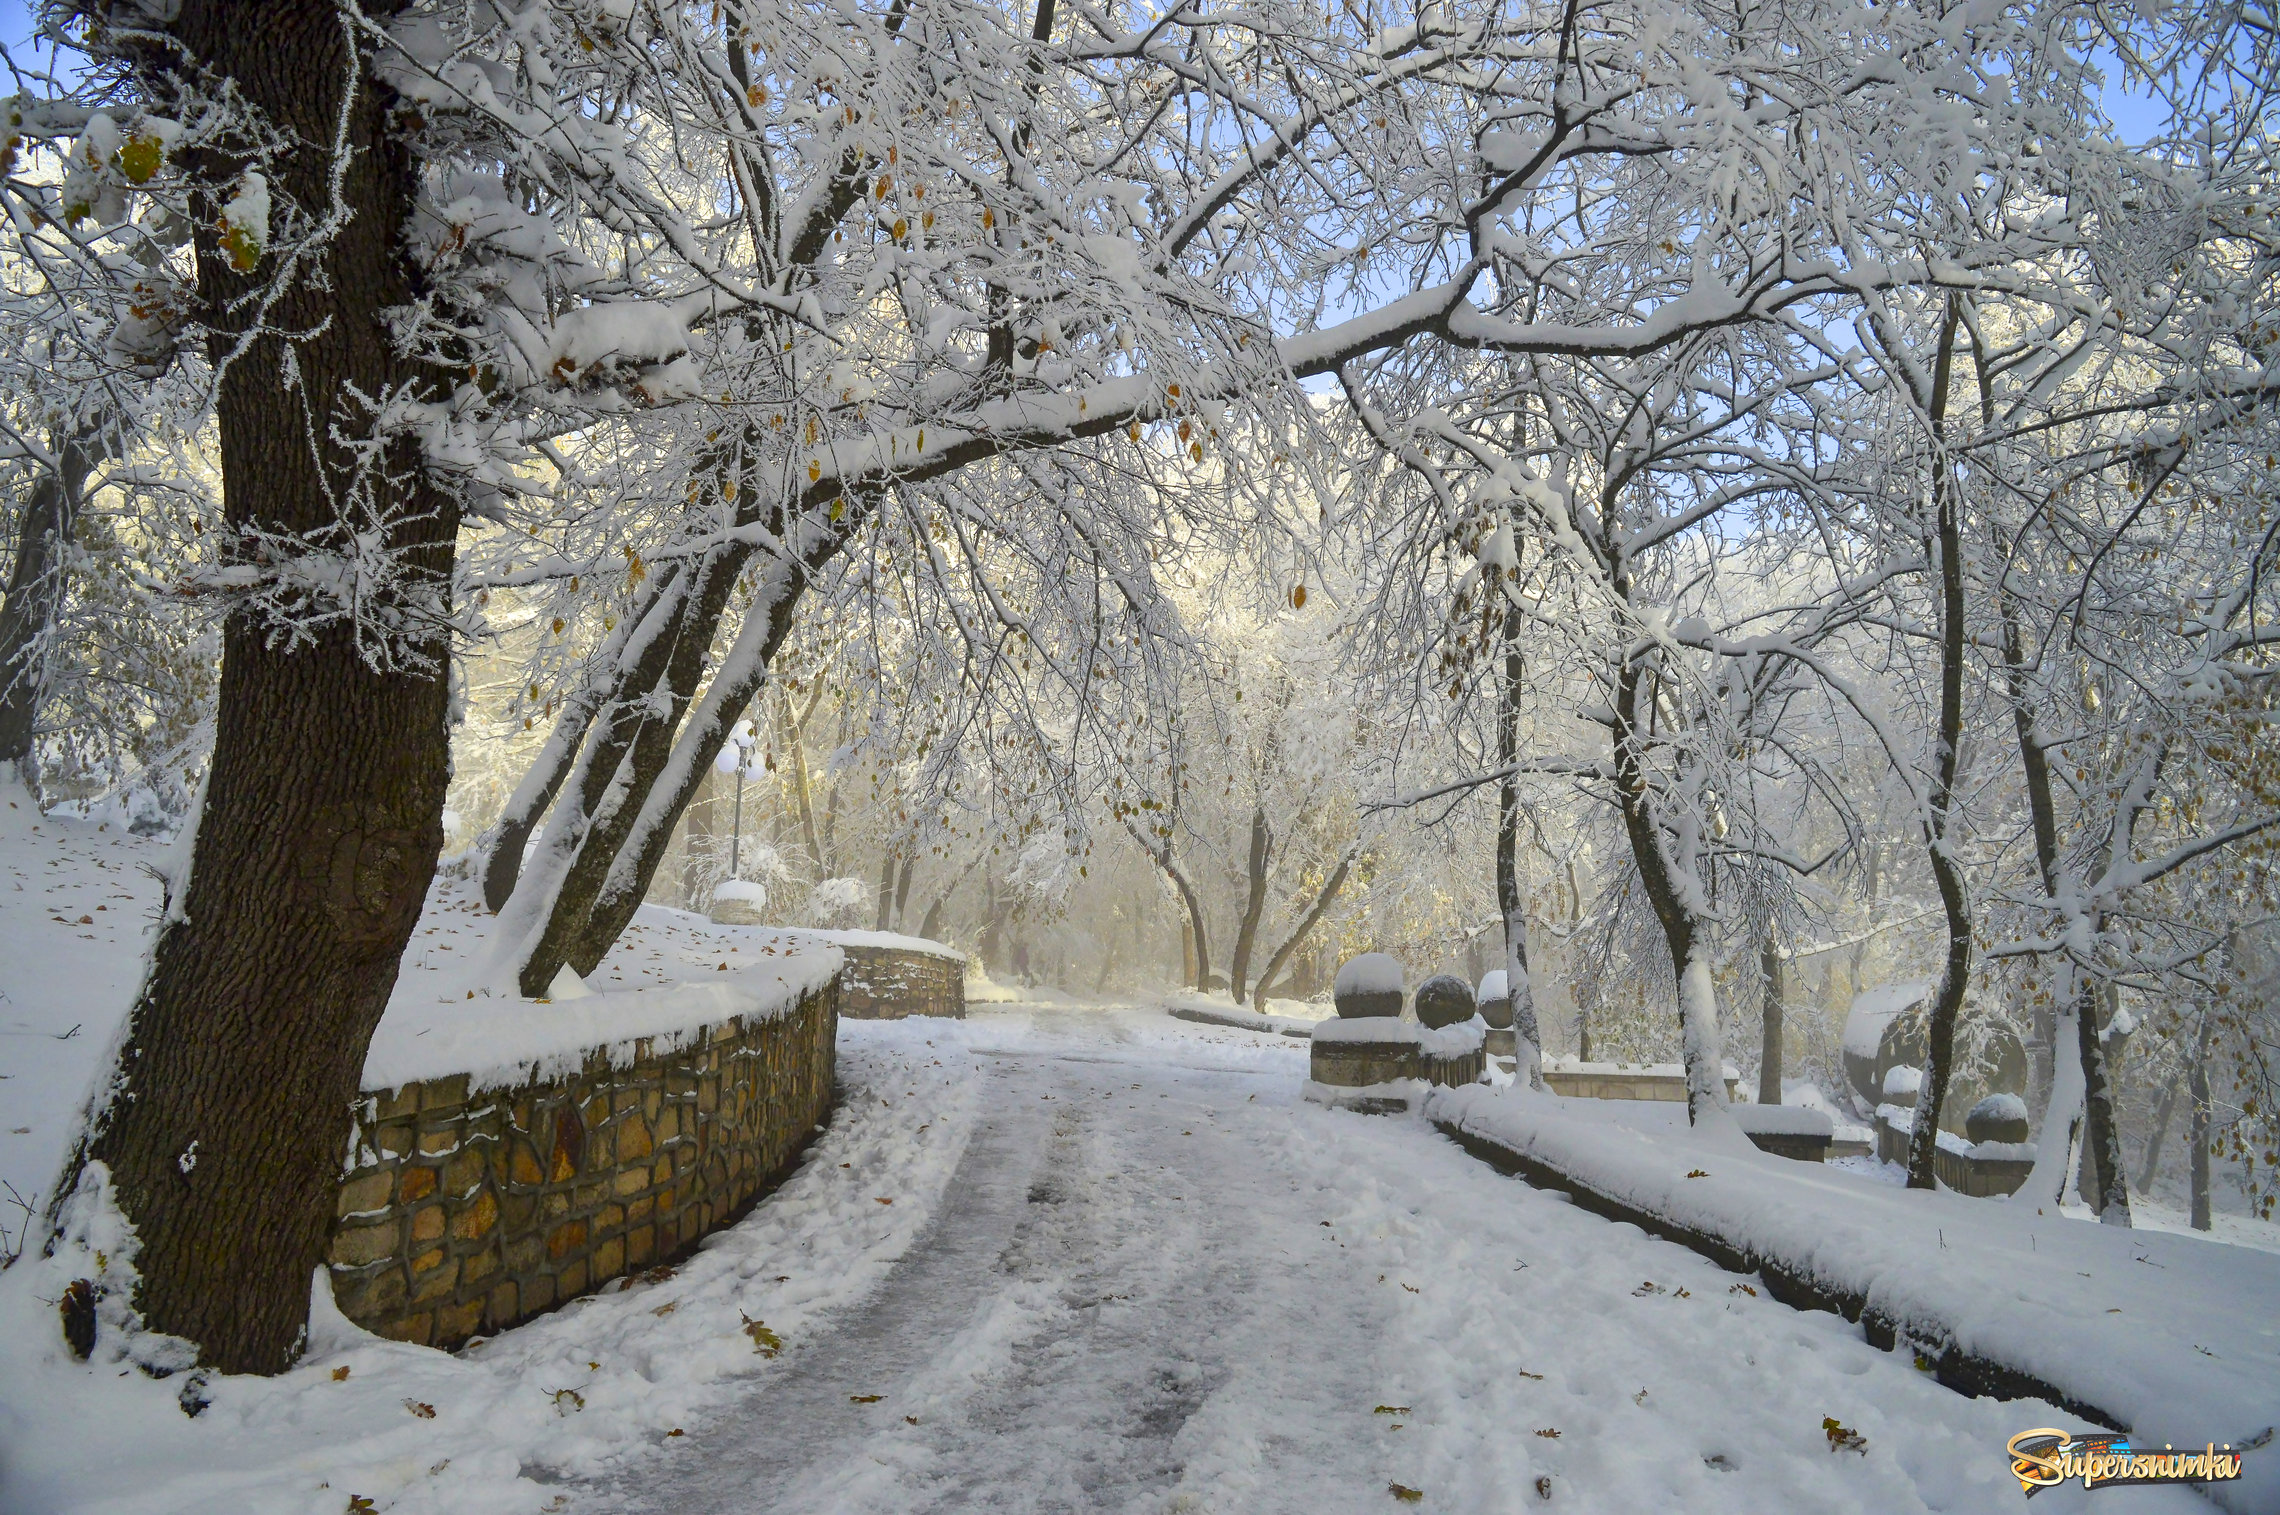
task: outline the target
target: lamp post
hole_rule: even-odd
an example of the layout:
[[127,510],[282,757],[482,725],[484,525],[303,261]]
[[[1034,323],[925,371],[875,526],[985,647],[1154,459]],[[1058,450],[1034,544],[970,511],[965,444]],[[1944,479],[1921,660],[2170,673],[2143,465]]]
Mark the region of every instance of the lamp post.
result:
[[715,760],[716,772],[735,774],[736,785],[733,815],[730,879],[740,878],[741,813],[743,787],[750,774],[750,755],[758,740],[750,720],[740,720],[732,730],[727,744]]

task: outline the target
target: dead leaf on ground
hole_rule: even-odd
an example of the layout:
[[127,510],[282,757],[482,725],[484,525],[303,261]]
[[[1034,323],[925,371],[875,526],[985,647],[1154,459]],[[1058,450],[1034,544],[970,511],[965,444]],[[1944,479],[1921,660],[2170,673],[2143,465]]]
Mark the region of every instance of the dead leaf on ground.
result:
[[1851,1450],[1864,1456],[1866,1452],[1866,1440],[1862,1434],[1843,1425],[1833,1416],[1824,1418],[1822,1425],[1832,1453],[1839,1450]]
[[332,1381],[339,1382],[347,1380],[351,1371],[350,1366],[345,1364],[333,1369],[331,1376]]
[[1373,1413],[1379,1415],[1406,1415],[1412,1412],[1409,1406],[1397,1406],[1381,1404],[1374,1408]]
[[850,1395],[850,1402],[857,1404],[870,1404],[880,1402],[886,1396],[875,1394],[869,1395]]
[[1396,1499],[1406,1503],[1417,1503],[1423,1500],[1423,1491],[1405,1486],[1397,1482],[1389,1482],[1388,1490]]
[[743,1331],[755,1344],[755,1350],[761,1355],[772,1359],[782,1350],[783,1344],[781,1337],[763,1323],[739,1312],[743,1320]]
[[1684,1177],[1688,1179],[1705,1178],[1711,1175],[1706,1170],[1694,1169],[1688,1172]]
[[436,1410],[432,1404],[407,1398],[402,1401],[406,1409],[416,1417],[424,1419],[432,1419],[436,1417]]
[[1535,1430],[1534,1434],[1540,1438],[1551,1439],[1559,1439],[1562,1433],[1557,1428],[1546,1427]]

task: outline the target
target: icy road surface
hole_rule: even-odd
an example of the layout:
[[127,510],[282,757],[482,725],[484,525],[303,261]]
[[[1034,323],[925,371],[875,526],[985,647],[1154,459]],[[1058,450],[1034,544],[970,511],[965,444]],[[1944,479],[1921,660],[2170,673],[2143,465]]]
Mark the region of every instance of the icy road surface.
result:
[[[1020,1007],[983,1010],[961,1028],[913,1020],[875,1034],[967,1048],[971,1130],[926,1225],[867,1297],[812,1324],[741,1400],[617,1476],[567,1487],[563,1509],[619,1512],[1246,1511],[1994,1511],[2020,1507],[2001,1449],[2016,1430],[2071,1422],[2048,1405],[1962,1400],[1832,1315],[1790,1311],[1696,1256],[1490,1172],[1416,1121],[1328,1112],[1296,1101],[1305,1053],[1282,1039],[1185,1025],[1154,1011]],[[2182,1490],[2107,1490],[2098,1510],[2206,1509]],[[903,1093],[880,1086],[853,1090],[845,1122]],[[1865,1438],[1865,1451],[1833,1450],[1822,1422],[1830,1415]],[[2038,1511],[2076,1508],[2076,1488],[2043,1494]]]

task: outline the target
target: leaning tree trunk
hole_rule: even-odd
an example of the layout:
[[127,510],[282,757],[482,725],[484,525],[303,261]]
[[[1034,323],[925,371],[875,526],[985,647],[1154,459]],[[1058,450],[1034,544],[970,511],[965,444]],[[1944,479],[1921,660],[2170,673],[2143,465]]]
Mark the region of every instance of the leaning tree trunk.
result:
[[42,642],[62,604],[64,551],[75,535],[79,503],[95,462],[92,428],[62,442],[54,470],[42,470],[30,486],[19,527],[17,551],[0,610],[0,763],[12,763],[28,776],[42,688],[40,672]]
[[526,848],[541,817],[554,804],[567,778],[575,769],[596,713],[611,699],[623,678],[628,657],[637,657],[662,626],[651,619],[669,590],[677,605],[683,570],[678,564],[664,574],[651,576],[614,634],[597,655],[579,693],[571,699],[494,826],[484,850],[482,881],[486,906],[495,914],[503,910],[519,882]]
[[1267,992],[1286,962],[1299,948],[1334,903],[1362,846],[1358,837],[1340,858],[1320,889],[1307,912],[1279,947],[1271,954],[1254,987],[1253,1006],[1261,1013],[1265,1012]]
[[1254,807],[1247,867],[1248,888],[1246,906],[1234,945],[1229,978],[1230,996],[1240,1004],[1244,996],[1259,923],[1267,890],[1272,837],[1263,807]]
[[[74,1163],[108,1165],[117,1199],[140,1236],[138,1307],[148,1327],[197,1341],[203,1362],[227,1371],[278,1372],[297,1355],[333,1216],[348,1109],[436,862],[447,776],[448,643],[439,629],[397,639],[384,672],[349,627],[335,623],[294,647],[258,615],[240,610],[226,622],[214,750],[187,877],[164,920],[110,1080]],[[335,167],[349,216],[322,253],[322,279],[304,279],[264,311],[268,331],[223,372],[216,413],[231,535],[325,536],[341,529],[340,500],[363,488],[411,582],[395,610],[415,627],[440,628],[446,610],[457,506],[425,485],[417,441],[400,435],[363,460],[332,439],[370,431],[358,397],[423,392],[422,374],[393,350],[383,313],[415,292],[402,252],[418,167],[386,125],[391,101],[353,56],[338,7],[320,0],[275,0],[253,17],[222,0],[186,0],[172,29],[186,52],[300,145],[267,166],[272,191],[321,219]],[[206,229],[197,238],[202,298],[221,323],[251,291]],[[326,145],[344,125],[347,158],[336,166]]]

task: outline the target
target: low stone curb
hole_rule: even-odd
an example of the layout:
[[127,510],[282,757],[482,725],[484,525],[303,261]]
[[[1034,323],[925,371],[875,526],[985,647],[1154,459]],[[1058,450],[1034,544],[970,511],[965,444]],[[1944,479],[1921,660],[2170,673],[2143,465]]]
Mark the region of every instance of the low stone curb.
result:
[[1688,1248],[1731,1272],[1760,1276],[1770,1297],[1793,1308],[1829,1311],[1862,1326],[1869,1344],[1887,1352],[1905,1341],[1932,1365],[1933,1376],[1944,1386],[1967,1397],[2004,1399],[2038,1398],[2106,1429],[2128,1431],[2120,1417],[2069,1395],[2037,1377],[1994,1360],[1961,1350],[1952,1340],[1925,1341],[1927,1325],[1936,1333],[1939,1325],[1916,1320],[1903,1324],[1870,1306],[1864,1296],[1835,1286],[1775,1256],[1757,1254],[1599,1190],[1547,1163],[1447,1121],[1434,1120],[1435,1127],[1473,1157],[1541,1189],[1566,1193],[1577,1207],[1609,1219],[1633,1224],[1650,1234]]

